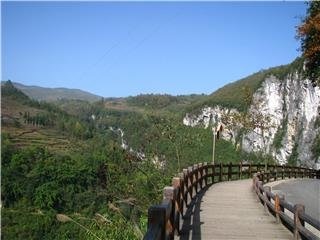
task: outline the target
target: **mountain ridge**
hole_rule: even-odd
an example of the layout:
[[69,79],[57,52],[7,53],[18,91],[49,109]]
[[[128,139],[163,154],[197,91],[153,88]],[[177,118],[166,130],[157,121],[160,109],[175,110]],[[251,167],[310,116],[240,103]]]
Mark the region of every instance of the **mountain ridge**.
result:
[[[25,85],[21,83],[16,82],[12,82],[13,85],[24,93],[31,98],[40,101],[45,101],[52,102],[56,101],[60,99],[70,99],[83,100],[91,102],[99,101],[99,100],[103,97],[80,89],[73,89],[62,87],[54,88],[44,87],[33,85]],[[1,85],[3,85],[5,81],[1,81]]]

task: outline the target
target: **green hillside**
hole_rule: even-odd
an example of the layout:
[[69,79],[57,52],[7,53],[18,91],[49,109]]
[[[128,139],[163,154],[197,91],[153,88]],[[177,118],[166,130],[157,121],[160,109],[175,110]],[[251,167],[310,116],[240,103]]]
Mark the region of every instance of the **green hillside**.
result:
[[[146,228],[148,206],[160,201],[163,186],[170,184],[170,179],[182,169],[192,164],[211,160],[212,145],[211,132],[205,129],[182,126],[180,114],[174,114],[172,109],[182,109],[193,97],[180,97],[178,104],[170,104],[158,109],[142,106],[147,101],[154,102],[154,95],[140,102],[123,99],[107,99],[93,103],[77,100],[61,100],[54,104],[32,100],[21,91],[15,88],[11,82],[7,82],[2,85],[2,117],[1,149],[2,169],[1,194],[2,208],[2,226],[1,236],[5,239],[96,239],[95,235],[102,239],[140,239]],[[232,144],[225,141],[217,141],[216,162],[237,162],[242,158]],[[119,132],[111,131],[111,127],[115,129],[122,128],[126,142],[133,151],[121,149],[121,137]],[[145,156],[142,160],[137,156],[136,152],[143,152]],[[110,107],[112,102],[118,102],[122,107]],[[86,231],[78,225],[86,227]]]
[[226,85],[214,92],[208,96],[192,104],[186,108],[186,112],[195,112],[199,111],[202,107],[207,106],[213,106],[218,105],[223,106],[229,108],[235,108],[241,111],[245,111],[248,107],[244,100],[245,88],[253,93],[260,87],[264,79],[272,75],[277,77],[280,79],[284,79],[287,75],[296,71],[301,71],[303,64],[303,58],[298,58],[289,64],[276,67],[270,68],[266,70],[262,70],[249,76],[239,80]]
[[[2,127],[1,138],[2,180],[1,185],[2,217],[1,236],[5,239],[96,239],[96,237],[103,239],[140,239],[146,229],[148,206],[160,201],[163,186],[170,184],[170,179],[184,168],[199,162],[210,162],[212,157],[212,132],[208,129],[187,127],[182,124],[182,118],[186,112],[195,112],[206,106],[220,105],[245,111],[247,107],[243,101],[244,87],[253,92],[258,89],[264,79],[273,74],[282,80],[288,74],[302,67],[302,60],[298,59],[291,64],[262,71],[228,85],[209,95],[190,95],[176,96],[156,94],[146,94],[133,97],[90,100],[62,98],[50,103],[31,99],[22,91],[18,89],[9,80],[1,85],[1,119]],[[240,152],[229,142],[220,139],[216,144],[216,162],[264,161],[261,157]],[[128,147],[123,149],[123,143]]]

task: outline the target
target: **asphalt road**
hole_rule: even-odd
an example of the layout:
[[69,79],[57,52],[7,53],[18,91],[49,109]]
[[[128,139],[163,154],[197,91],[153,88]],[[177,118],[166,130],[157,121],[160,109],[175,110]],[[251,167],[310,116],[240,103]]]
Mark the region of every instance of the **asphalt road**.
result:
[[292,180],[284,181],[272,187],[272,191],[280,191],[285,195],[285,199],[289,202],[293,204],[297,204],[299,203],[305,205],[305,209],[306,213],[316,219],[320,220],[320,180],[314,179],[294,179]]

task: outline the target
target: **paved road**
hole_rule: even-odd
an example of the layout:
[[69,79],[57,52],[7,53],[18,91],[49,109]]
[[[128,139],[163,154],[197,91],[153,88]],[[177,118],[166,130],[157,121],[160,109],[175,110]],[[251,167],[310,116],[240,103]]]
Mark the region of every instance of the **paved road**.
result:
[[276,192],[278,191],[282,192],[285,196],[286,200],[294,204],[304,204],[306,213],[316,219],[320,220],[320,180],[314,179],[291,179],[293,180],[280,181],[280,183],[272,186],[272,191]]

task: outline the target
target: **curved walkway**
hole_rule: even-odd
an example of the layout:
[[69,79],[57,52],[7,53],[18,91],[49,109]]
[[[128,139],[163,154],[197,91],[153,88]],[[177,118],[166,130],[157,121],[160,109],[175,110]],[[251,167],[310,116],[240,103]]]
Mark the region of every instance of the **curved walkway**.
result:
[[200,192],[194,202],[193,208],[187,212],[182,229],[180,239],[201,239],[205,240],[220,239],[292,239],[292,234],[281,224],[277,224],[275,218],[267,214],[252,190],[252,179],[247,180],[243,180],[217,183],[213,185],[205,191]]

